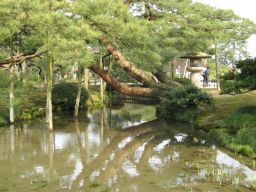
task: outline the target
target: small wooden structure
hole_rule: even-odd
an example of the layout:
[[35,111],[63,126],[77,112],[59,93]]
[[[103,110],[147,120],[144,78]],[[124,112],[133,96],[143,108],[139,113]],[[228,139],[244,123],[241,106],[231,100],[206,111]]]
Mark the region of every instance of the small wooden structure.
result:
[[185,59],[189,59],[189,64],[187,68],[185,69],[190,72],[191,72],[190,78],[191,80],[196,86],[201,88],[203,85],[200,80],[201,80],[201,74],[203,70],[204,70],[207,65],[207,58],[211,58],[211,55],[205,54],[207,53],[200,52],[196,52],[194,53],[190,53],[184,56],[180,57],[181,58]]

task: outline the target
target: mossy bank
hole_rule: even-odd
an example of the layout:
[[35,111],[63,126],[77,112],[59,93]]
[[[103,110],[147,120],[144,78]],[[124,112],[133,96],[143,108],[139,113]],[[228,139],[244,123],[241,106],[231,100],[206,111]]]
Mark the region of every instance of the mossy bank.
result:
[[254,158],[256,158],[256,117],[256,91],[252,91],[244,94],[232,95],[220,95],[215,91],[208,91],[213,95],[215,99],[215,106],[204,109],[197,117],[196,122],[196,127],[205,131],[209,133],[211,137],[215,138],[218,142],[221,145],[232,151]]

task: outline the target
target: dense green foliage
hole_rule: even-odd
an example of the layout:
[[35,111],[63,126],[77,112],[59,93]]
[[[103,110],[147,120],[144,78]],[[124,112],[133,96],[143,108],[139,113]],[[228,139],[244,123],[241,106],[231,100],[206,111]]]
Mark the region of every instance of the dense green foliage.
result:
[[[53,89],[53,106],[54,106],[56,110],[73,111],[74,109],[76,97],[77,89],[77,84],[73,83],[66,83],[62,82],[64,83],[59,83],[54,86]],[[88,97],[88,93],[87,92],[83,87],[81,91],[80,104],[80,108],[85,108]]]
[[[209,47],[217,41],[219,45],[227,45],[223,47],[219,46],[219,53],[224,54],[218,58],[223,60],[234,61],[234,53],[230,54],[234,49],[234,43],[236,50],[241,50],[240,48],[248,37],[255,32],[255,27],[253,23],[247,19],[241,18],[236,15],[231,11],[214,8],[200,3],[194,3],[190,0],[180,1],[177,0],[173,1],[157,0],[141,3],[130,1],[129,5],[120,0],[114,2],[110,0],[98,0],[94,1],[86,0],[66,1],[62,0],[58,1],[49,1],[35,0],[37,1],[22,0],[17,2],[13,0],[2,0],[0,3],[0,22],[1,26],[0,35],[0,43],[3,47],[0,54],[3,58],[7,57],[11,52],[15,53],[18,51],[27,53],[35,50],[46,51],[48,57],[43,59],[43,65],[53,57],[55,63],[66,65],[72,62],[77,62],[86,66],[90,65],[96,59],[95,55],[91,53],[88,47],[95,48],[103,48],[103,54],[106,50],[102,44],[102,39],[106,39],[117,48],[123,51],[126,57],[138,66],[151,71],[154,68],[167,64],[172,59],[186,52],[197,51],[214,52]],[[134,5],[146,11],[137,13],[130,8]]]
[[192,86],[192,83],[190,79],[184,78],[175,78],[174,80],[180,83],[181,85],[186,86]]
[[[57,69],[70,69],[75,65],[81,67],[89,67],[100,64],[102,56],[109,54],[108,45],[121,52],[132,66],[138,67],[150,74],[154,70],[168,64],[173,59],[187,52],[198,51],[213,53],[212,45],[218,45],[218,52],[223,54],[224,58],[220,57],[223,61],[233,61],[235,56],[233,50],[241,50],[246,39],[255,32],[255,24],[247,19],[239,17],[231,11],[219,9],[189,0],[175,0],[171,1],[161,0],[152,0],[140,2],[118,0],[114,2],[110,0],[78,0],[72,1],[60,0],[56,1],[50,0],[0,0],[0,63],[9,79],[4,82],[6,92],[8,87],[17,81],[31,81],[34,88],[47,86],[47,98],[51,100],[52,78],[52,71]],[[16,70],[10,70],[11,65],[21,66],[22,64],[39,69],[43,80],[47,80],[47,84],[37,81],[38,76],[25,76],[21,69]],[[17,57],[21,55],[33,55],[39,54],[24,63],[24,60],[14,61],[12,57]],[[117,70],[113,74],[119,80],[132,81]],[[17,93],[15,97],[17,109],[22,99],[18,100]],[[133,6],[141,8],[142,12],[133,10]],[[15,90],[9,89],[14,93],[20,84],[16,84]],[[53,83],[59,83],[57,77]],[[247,54],[240,52],[241,57]],[[8,60],[6,65],[1,62]],[[39,71],[29,71],[34,74]],[[228,59],[224,57],[227,52]],[[50,104],[47,109],[51,110]],[[192,107],[191,103],[186,103]],[[223,47],[220,45],[228,45]]]
[[247,106],[249,107],[244,107],[231,114],[228,118],[223,121],[223,123],[222,128],[214,129],[210,130],[210,135],[214,137],[220,144],[233,151],[239,153],[246,155],[250,157],[256,157],[256,121],[255,117],[256,113],[256,106]]
[[249,91],[254,90],[256,89],[256,75],[255,77],[256,71],[256,58],[247,58],[249,59],[242,60],[237,62],[236,66],[237,68],[237,72],[235,71],[231,71],[227,73],[222,77],[221,86],[222,93],[228,94],[229,93],[241,93]]
[[181,121],[188,121],[186,122],[192,121],[195,117],[196,113],[198,112],[199,106],[205,105],[209,105],[213,104],[213,97],[200,89],[194,86],[184,86],[186,87],[181,87],[174,90],[169,91],[163,101],[157,106],[156,110],[157,116],[170,119]]

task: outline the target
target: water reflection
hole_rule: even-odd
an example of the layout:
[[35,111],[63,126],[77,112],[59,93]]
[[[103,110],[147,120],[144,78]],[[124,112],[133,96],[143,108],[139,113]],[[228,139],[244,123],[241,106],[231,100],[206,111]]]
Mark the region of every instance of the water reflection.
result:
[[251,169],[248,167],[242,164],[238,161],[226,154],[219,150],[217,150],[216,162],[220,165],[221,168],[223,168],[223,172],[225,173],[232,174],[243,173],[245,177],[245,181],[249,183],[254,182],[256,183],[256,171]]
[[49,132],[44,129],[43,120],[37,120],[19,127],[1,128],[0,143],[0,191],[122,191],[137,191],[141,192],[156,191],[250,191],[256,190],[256,171],[244,165],[226,153],[215,147],[205,137],[190,129],[189,125],[181,124],[171,124],[162,120],[156,120],[129,128],[126,127],[154,119],[154,108],[147,106],[135,106],[131,104],[121,109],[112,110],[106,109],[90,111],[79,120],[75,120],[68,116],[56,117],[54,122],[55,128],[54,132]]

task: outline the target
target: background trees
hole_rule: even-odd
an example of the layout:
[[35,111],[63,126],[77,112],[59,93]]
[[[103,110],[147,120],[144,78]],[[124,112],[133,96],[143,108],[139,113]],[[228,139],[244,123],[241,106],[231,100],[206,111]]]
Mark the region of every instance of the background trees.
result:
[[[216,72],[218,78],[218,65],[219,61],[231,63],[239,54],[240,59],[247,55],[243,48],[245,40],[255,31],[255,25],[248,20],[240,18],[232,12],[218,9],[198,3],[194,3],[190,0],[174,1],[158,0],[154,1],[120,1],[104,0],[86,1],[82,0],[70,1],[61,0],[57,1],[47,0],[48,1],[38,0],[34,1],[22,0],[18,2],[11,0],[2,0],[0,4],[0,22],[1,26],[0,35],[0,67],[11,72],[17,66],[17,77],[23,71],[22,66],[33,66],[39,70],[42,77],[46,79],[46,91],[47,99],[46,112],[48,125],[52,130],[52,114],[51,93],[54,82],[53,73],[57,67],[67,68],[76,64],[81,69],[86,67],[91,69],[115,89],[129,95],[153,97],[159,97],[163,91],[170,87],[177,87],[178,83],[171,81],[164,81],[156,76],[157,72],[175,58],[186,52],[197,51],[211,52],[215,54]],[[113,77],[111,69],[120,68],[143,87],[131,87],[122,83],[118,77],[118,72]],[[113,63],[116,67],[112,68],[111,63],[109,57],[113,57]]]

